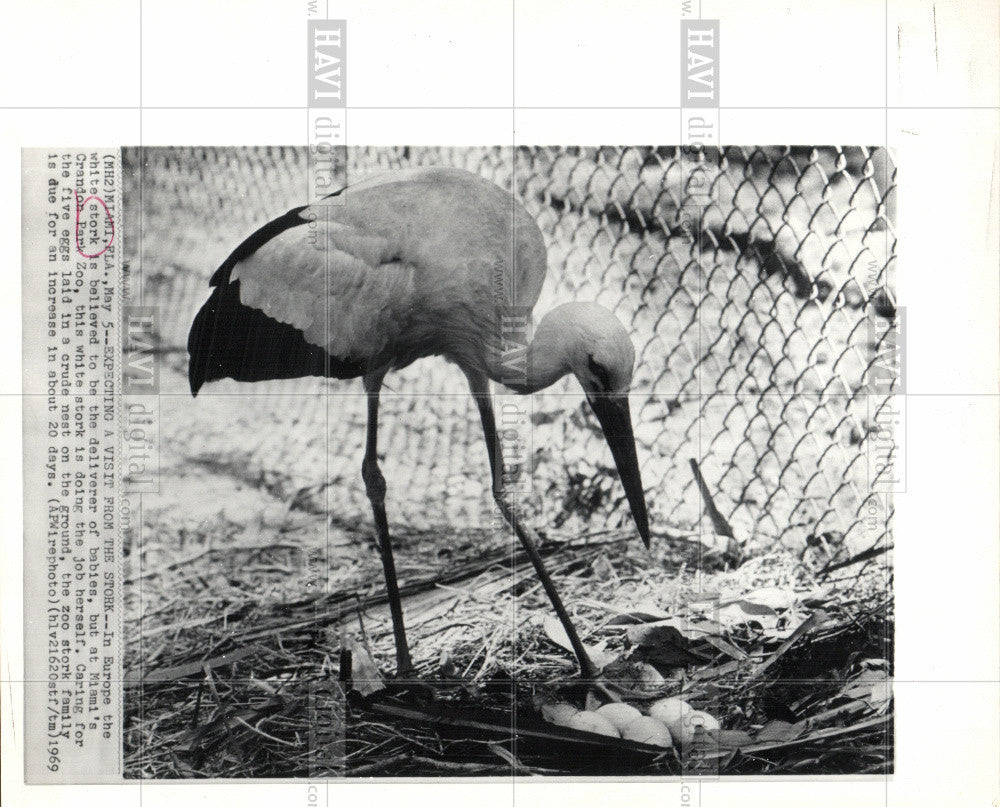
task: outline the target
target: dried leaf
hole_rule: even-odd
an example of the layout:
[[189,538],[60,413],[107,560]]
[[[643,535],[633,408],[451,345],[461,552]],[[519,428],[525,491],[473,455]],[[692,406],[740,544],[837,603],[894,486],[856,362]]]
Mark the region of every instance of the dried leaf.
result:
[[[567,634],[560,621],[554,616],[548,615],[543,618],[543,628],[546,635],[552,642],[575,655],[574,650]],[[618,657],[614,654],[608,653],[597,647],[584,644],[588,656],[598,670],[602,670]]]
[[623,693],[641,696],[659,693],[665,685],[666,680],[655,667],[645,663],[633,661],[615,661],[604,670],[605,676],[613,680],[616,686]]
[[693,664],[702,664],[712,660],[710,656],[701,651],[673,625],[661,622],[654,625],[634,626],[627,631],[630,640],[636,647],[636,655],[642,660],[668,667],[681,667]]
[[866,670],[850,682],[842,691],[845,696],[857,700],[861,700],[868,704],[872,709],[879,710],[892,698],[892,682],[885,672],[878,670]]
[[736,730],[723,730],[718,730],[709,732],[715,739],[720,749],[731,749],[743,747],[751,744],[755,741],[748,733]]
[[792,607],[796,601],[796,595],[794,591],[775,586],[761,588],[742,595],[738,598],[741,602],[766,606],[776,611],[786,610]]
[[826,612],[821,609],[815,612],[792,633],[772,655],[751,673],[750,678],[758,677],[779,659],[804,635],[822,625],[827,619]]
[[778,613],[769,606],[741,600],[737,600],[721,607],[716,613],[716,617],[721,625],[728,627],[733,627],[753,622],[758,623],[766,630],[776,628],[778,621]]
[[446,678],[454,678],[458,676],[458,670],[451,658],[447,650],[443,650],[439,662],[439,674]]
[[768,743],[762,742],[756,742],[746,750],[751,753],[763,750],[772,750],[785,745],[796,744],[807,741],[812,742],[827,738],[865,731],[875,726],[885,725],[887,719],[884,715],[870,720],[845,726],[840,726],[806,733],[791,740],[781,740]]
[[872,684],[871,697],[864,700],[875,710],[879,712],[884,710],[893,697],[891,679],[879,684]]
[[693,671],[690,675],[691,681],[725,680],[734,675],[744,666],[745,662],[733,660],[716,666],[707,667],[702,669]]
[[697,624],[679,617],[671,617],[643,624],[629,626],[626,630],[626,634],[633,645],[638,646],[655,643],[662,628],[667,628],[688,641],[694,641],[703,639],[707,633],[719,634],[718,626],[713,623],[699,620]]
[[601,554],[595,559],[591,565],[592,570],[596,578],[603,581],[612,579],[617,576],[614,567],[605,555]]
[[761,729],[756,738],[755,742],[782,742],[794,739],[802,735],[806,727],[806,721],[800,721],[794,724],[781,720],[772,720]]
[[728,642],[717,636],[707,635],[703,637],[705,641],[731,658],[740,661],[745,660],[749,658],[748,654]]
[[356,691],[366,697],[384,688],[384,682],[380,672],[369,654],[360,643],[349,640],[348,645],[351,656],[351,684]]
[[764,630],[764,635],[769,639],[782,641],[788,638],[792,635],[807,621],[808,617],[805,613],[798,611],[791,611],[784,614],[781,621],[782,627]]
[[653,606],[637,605],[627,612],[611,618],[607,623],[610,625],[629,625],[639,623],[649,623],[668,619],[672,616],[667,612]]
[[828,603],[832,596],[835,590],[831,585],[824,587],[818,587],[808,592],[801,595],[800,599],[804,607],[811,609],[819,608]]

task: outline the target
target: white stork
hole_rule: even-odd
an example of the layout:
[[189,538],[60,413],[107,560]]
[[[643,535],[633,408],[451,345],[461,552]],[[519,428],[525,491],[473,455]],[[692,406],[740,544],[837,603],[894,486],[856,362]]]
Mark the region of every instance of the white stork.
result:
[[513,195],[482,177],[460,169],[435,167],[399,170],[353,184],[337,193],[339,203],[296,208],[255,231],[223,262],[210,281],[214,290],[195,318],[189,335],[189,379],[194,396],[205,382],[225,378],[247,381],[314,376],[342,379],[362,377],[368,400],[368,429],[362,475],[372,507],[393,624],[398,674],[412,672],[384,504],[386,487],[376,454],[379,391],[387,373],[427,356],[440,355],[461,367],[480,412],[491,468],[494,497],[527,552],[572,643],[585,678],[597,675],[543,564],[532,537],[504,488],[503,465],[489,389],[490,378],[524,395],[545,388],[571,372],[579,380],[606,436],[640,535],[649,546],[649,526],[631,424],[627,393],[633,373],[634,349],[626,330],[609,310],[592,303],[560,304],[541,320],[528,347],[524,374],[513,380],[503,365],[502,317],[509,311],[530,312],[540,294],[547,267],[545,246],[537,224]]

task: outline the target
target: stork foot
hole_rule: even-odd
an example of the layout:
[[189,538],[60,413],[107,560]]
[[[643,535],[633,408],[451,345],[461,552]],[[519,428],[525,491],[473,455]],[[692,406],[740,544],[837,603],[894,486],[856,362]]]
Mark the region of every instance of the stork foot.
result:
[[397,681],[413,681],[418,680],[418,672],[408,657],[405,661],[397,660],[397,664],[395,673],[393,677]]
[[393,678],[387,682],[387,688],[392,697],[415,703],[429,704],[437,699],[437,693],[433,685],[419,678],[415,668],[411,664],[407,669],[398,668]]

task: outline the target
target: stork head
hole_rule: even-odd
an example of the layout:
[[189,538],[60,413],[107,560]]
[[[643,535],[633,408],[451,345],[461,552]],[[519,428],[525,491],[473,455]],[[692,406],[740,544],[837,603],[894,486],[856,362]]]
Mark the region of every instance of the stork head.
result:
[[552,346],[579,381],[600,424],[616,465],[639,533],[648,548],[650,542],[648,518],[631,421],[628,392],[632,378],[635,354],[630,337],[618,319],[608,309],[593,303],[568,303],[555,309],[539,323],[536,341],[562,343]]
[[632,378],[635,354],[632,342],[627,332],[620,322],[608,309],[593,303],[572,303],[567,305],[575,320],[576,334],[570,346],[569,364],[572,371],[589,397],[603,395],[627,395]]

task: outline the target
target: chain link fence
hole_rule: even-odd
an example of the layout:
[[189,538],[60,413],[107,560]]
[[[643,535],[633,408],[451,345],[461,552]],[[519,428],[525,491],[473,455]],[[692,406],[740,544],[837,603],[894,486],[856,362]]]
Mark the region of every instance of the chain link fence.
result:
[[[348,177],[413,165],[455,165],[479,173],[519,196],[539,224],[548,246],[549,271],[535,320],[560,301],[593,299],[613,310],[630,331],[636,350],[632,411],[653,529],[698,530],[702,525],[702,502],[687,459],[697,458],[719,508],[754,553],[780,545],[797,550],[816,540],[854,552],[886,540],[891,527],[892,499],[875,493],[874,469],[887,466],[884,422],[896,383],[872,384],[895,321],[895,170],[884,148],[727,148],[695,155],[676,147],[500,148],[356,148],[348,152]],[[126,151],[126,222],[142,221],[125,245],[132,271],[141,270],[142,304],[158,307],[164,368],[161,378],[161,446],[167,464],[196,463],[263,484],[289,498],[309,487],[316,504],[347,523],[367,522],[371,515],[360,477],[366,411],[360,383],[305,379],[249,385],[226,381],[206,387],[195,401],[186,389],[186,335],[194,315],[209,294],[208,278],[234,247],[262,223],[305,201],[308,165],[304,148],[149,149]],[[460,371],[438,359],[427,359],[388,377],[379,427],[390,520],[405,530],[486,527],[493,515],[480,423]],[[631,524],[611,458],[575,381],[570,378],[530,399],[533,470],[529,512],[540,528],[581,531]],[[166,485],[159,494],[164,504],[174,495]]]

